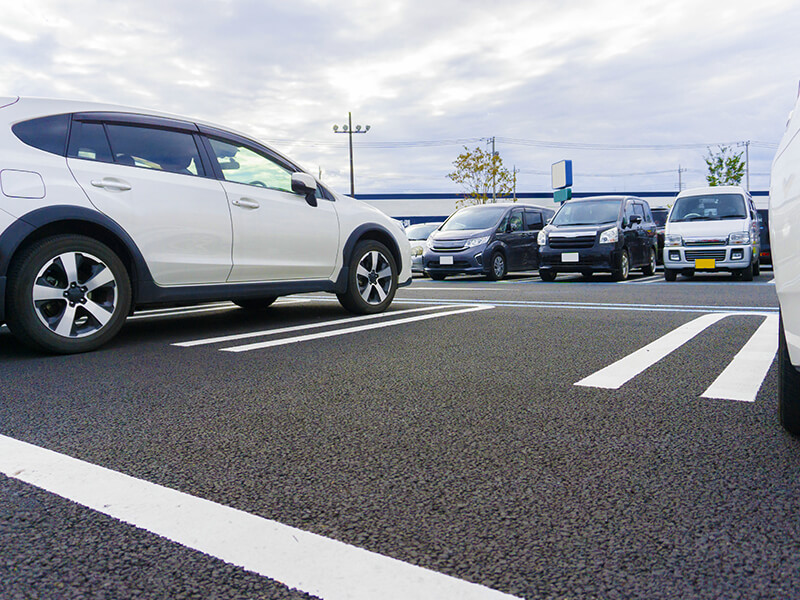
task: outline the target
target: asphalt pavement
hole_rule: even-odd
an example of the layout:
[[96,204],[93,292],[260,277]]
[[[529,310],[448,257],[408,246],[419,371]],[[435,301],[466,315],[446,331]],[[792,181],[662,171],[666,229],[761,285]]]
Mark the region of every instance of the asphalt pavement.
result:
[[[791,598],[800,595],[800,441],[784,433],[777,421],[777,366],[763,346],[778,312],[771,271],[763,271],[752,284],[721,275],[699,275],[672,283],[636,275],[624,283],[568,275],[546,284],[533,274],[514,275],[499,283],[466,276],[437,282],[421,278],[399,292],[389,313],[356,320],[331,297],[318,294],[291,296],[258,314],[224,304],[137,313],[110,345],[81,356],[48,356],[32,352],[0,328],[0,436],[135,478],[132,494],[153,484],[205,501],[202,510],[220,507],[321,536],[318,543],[343,542],[336,569],[309,545],[305,575],[285,586],[278,570],[234,567],[227,549],[191,544],[206,524],[201,517],[173,535],[129,517],[124,523],[106,505],[46,491],[43,484],[25,482],[27,465],[0,477],[0,598],[360,598],[419,597],[402,566],[420,566],[447,584],[475,583],[476,598],[489,597],[492,590],[517,598],[559,600],[691,598]],[[747,400],[704,396],[719,379],[735,377]],[[617,388],[576,384],[612,365],[611,372],[629,377]],[[349,565],[377,557],[377,577],[350,576]],[[320,592],[338,568],[344,596]],[[108,485],[72,485],[102,498]],[[168,522],[180,518],[179,508],[157,505]],[[430,598],[460,598],[460,592],[430,592]]]

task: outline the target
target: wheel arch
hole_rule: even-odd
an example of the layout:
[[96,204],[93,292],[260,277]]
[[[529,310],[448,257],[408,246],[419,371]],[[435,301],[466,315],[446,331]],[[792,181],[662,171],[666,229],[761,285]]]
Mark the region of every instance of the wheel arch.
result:
[[360,241],[371,240],[379,242],[386,246],[391,253],[399,272],[402,270],[403,262],[403,258],[396,240],[392,234],[383,226],[375,223],[367,223],[359,226],[352,232],[344,244],[342,252],[343,264],[341,271],[336,282],[337,293],[346,291],[349,269],[349,265],[352,254],[355,247]]
[[45,238],[63,234],[78,234],[93,238],[108,246],[117,254],[124,265],[130,277],[134,306],[137,294],[137,282],[151,279],[149,270],[139,249],[127,233],[113,220],[99,212],[76,206],[58,206],[38,209],[22,216],[0,235],[0,276],[6,276],[12,262],[19,253],[31,244]]

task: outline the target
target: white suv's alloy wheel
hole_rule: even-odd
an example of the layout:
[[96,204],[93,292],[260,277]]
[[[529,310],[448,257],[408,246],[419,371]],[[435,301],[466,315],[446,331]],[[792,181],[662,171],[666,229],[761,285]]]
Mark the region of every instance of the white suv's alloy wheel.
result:
[[41,268],[33,283],[32,300],[35,312],[40,321],[57,335],[69,338],[77,338],[91,335],[105,326],[112,317],[118,298],[116,281],[110,268],[100,259],[90,254],[81,252],[66,252],[55,257]]
[[393,286],[393,274],[391,265],[384,254],[377,250],[372,250],[365,254],[358,264],[356,276],[359,293],[366,303],[373,305],[378,305],[385,301]]

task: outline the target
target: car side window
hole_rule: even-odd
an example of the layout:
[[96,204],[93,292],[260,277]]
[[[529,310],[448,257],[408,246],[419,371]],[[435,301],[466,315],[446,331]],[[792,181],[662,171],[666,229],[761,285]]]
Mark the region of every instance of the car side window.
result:
[[526,229],[530,231],[537,231],[542,229],[543,225],[543,221],[542,214],[539,212],[531,210],[525,210],[524,214],[525,216],[525,221]]
[[64,156],[70,120],[70,114],[62,114],[37,118],[17,123],[12,126],[12,132],[22,141],[28,145],[47,152]]
[[640,216],[643,222],[647,221],[645,213],[644,208],[641,204],[637,203],[634,203],[633,207],[634,213],[635,214]]
[[511,232],[517,232],[523,230],[523,216],[521,210],[514,210],[511,214],[509,222]]
[[291,186],[291,176],[293,171],[278,163],[272,159],[245,146],[216,139],[208,138],[224,179],[232,182],[278,190],[290,193],[294,193]]
[[104,127],[101,123],[97,123],[79,122],[77,121],[73,123],[72,132],[70,138],[68,154],[69,157],[104,162],[114,162]]
[[115,162],[125,165],[189,175],[204,175],[204,171],[194,136],[188,133],[158,128],[115,124],[105,124],[106,130]]

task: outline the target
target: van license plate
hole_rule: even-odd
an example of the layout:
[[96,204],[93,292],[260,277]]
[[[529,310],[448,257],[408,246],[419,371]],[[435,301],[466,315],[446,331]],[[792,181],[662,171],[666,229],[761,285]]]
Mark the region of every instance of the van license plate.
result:
[[715,269],[715,259],[695,259],[695,269]]
[[575,252],[570,253],[562,253],[561,257],[562,263],[575,263],[579,262],[579,253]]
[[441,256],[440,259],[440,265],[452,265],[454,264],[452,256]]

